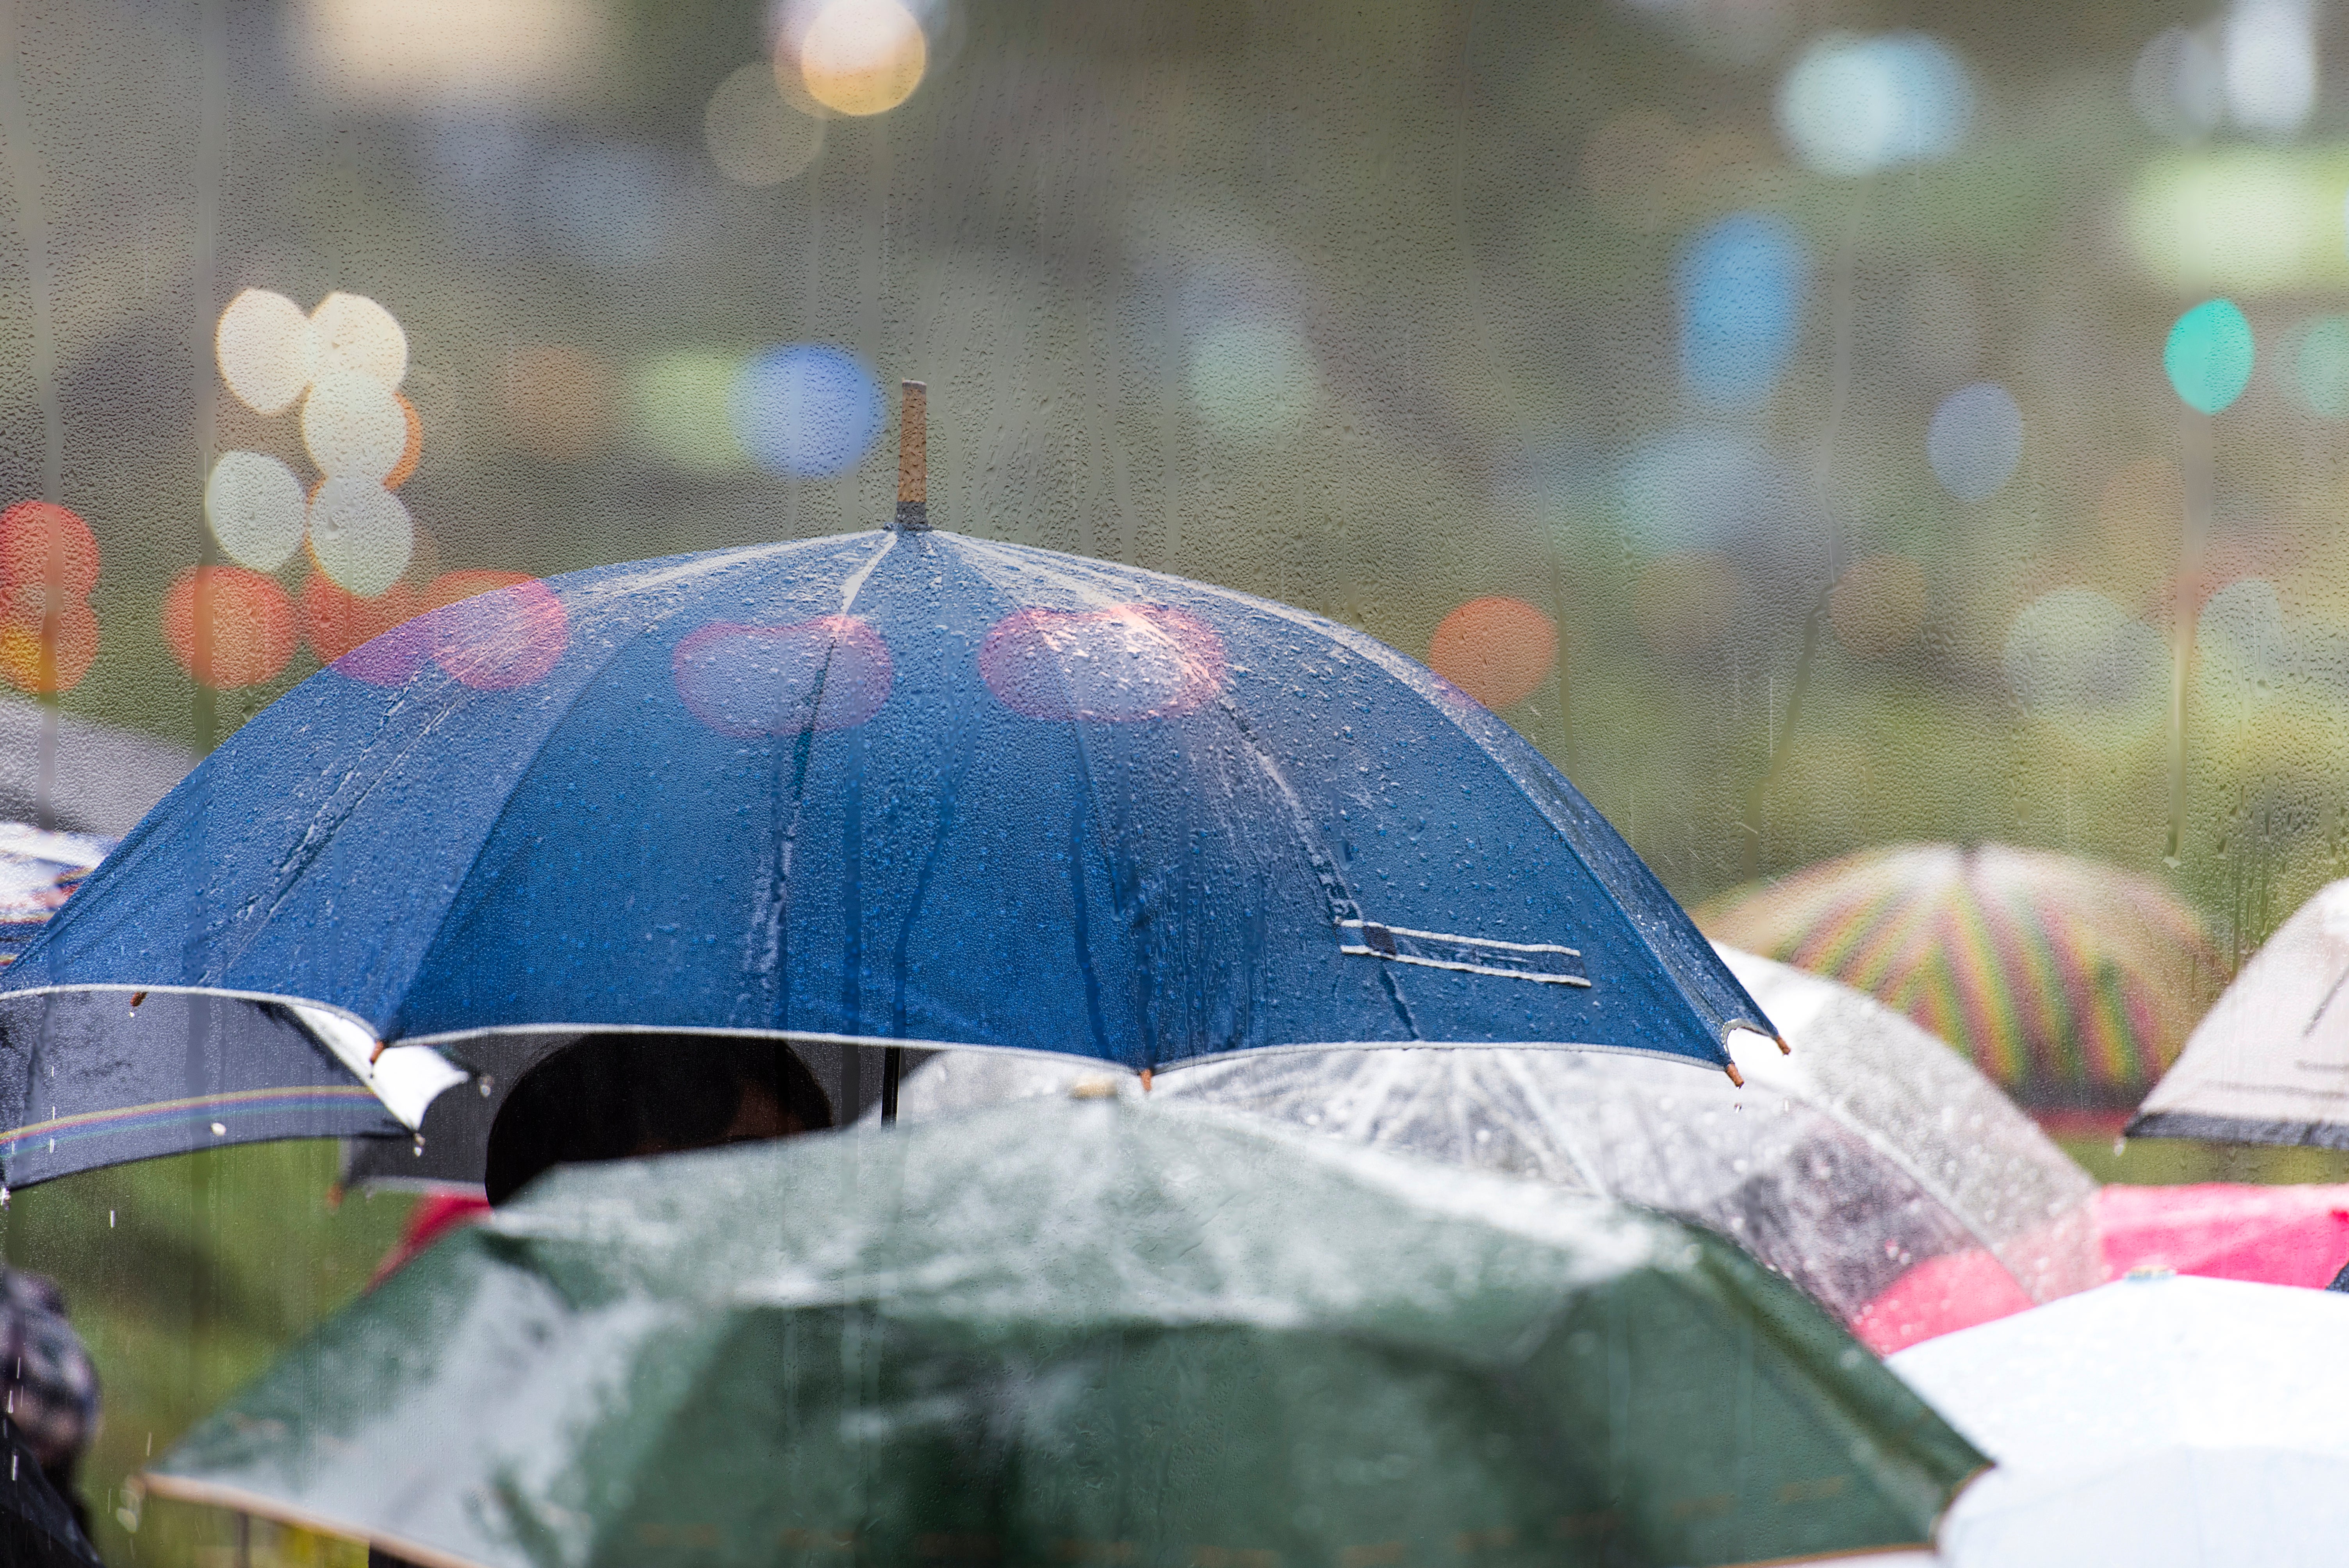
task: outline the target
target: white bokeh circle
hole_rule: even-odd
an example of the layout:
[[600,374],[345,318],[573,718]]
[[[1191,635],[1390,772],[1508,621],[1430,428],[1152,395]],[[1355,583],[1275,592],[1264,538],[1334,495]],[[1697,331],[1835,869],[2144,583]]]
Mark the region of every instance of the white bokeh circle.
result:
[[300,480],[284,462],[262,453],[239,450],[224,453],[214,464],[204,491],[204,510],[208,524],[222,552],[236,564],[264,573],[276,571],[300,547],[306,525],[306,501]]
[[414,525],[403,503],[374,480],[343,475],[325,480],[311,500],[308,512],[309,548],[319,570],[336,584],[355,594],[373,599],[389,591],[405,573],[414,547]]

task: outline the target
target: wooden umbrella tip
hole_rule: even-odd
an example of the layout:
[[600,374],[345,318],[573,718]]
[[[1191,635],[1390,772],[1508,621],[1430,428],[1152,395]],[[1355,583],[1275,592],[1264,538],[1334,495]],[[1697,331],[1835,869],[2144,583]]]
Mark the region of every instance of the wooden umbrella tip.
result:
[[1741,1088],[1744,1086],[1742,1075],[1734,1063],[1724,1064],[1724,1070],[1734,1087]]
[[895,527],[905,532],[926,531],[930,526],[926,513],[926,386],[922,381],[902,381],[899,482]]

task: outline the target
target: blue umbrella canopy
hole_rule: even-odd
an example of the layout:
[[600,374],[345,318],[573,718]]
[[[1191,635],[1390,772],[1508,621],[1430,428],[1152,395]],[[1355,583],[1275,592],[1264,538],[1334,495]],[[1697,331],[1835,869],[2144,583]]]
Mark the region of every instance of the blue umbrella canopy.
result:
[[437,611],[347,655],[249,722],[162,801],[0,978],[13,993],[189,992],[303,1006],[356,1041],[452,1046],[479,1032],[635,1027],[733,1031],[849,1046],[977,1047],[1079,1054],[1146,1070],[1262,1049],[1339,1045],[1516,1044],[1634,1051],[1726,1067],[1725,1033],[1767,1020],[1628,844],[1534,748],[1455,686],[1366,635],[1288,606],[1136,569],[916,528],[720,551],[515,584]]

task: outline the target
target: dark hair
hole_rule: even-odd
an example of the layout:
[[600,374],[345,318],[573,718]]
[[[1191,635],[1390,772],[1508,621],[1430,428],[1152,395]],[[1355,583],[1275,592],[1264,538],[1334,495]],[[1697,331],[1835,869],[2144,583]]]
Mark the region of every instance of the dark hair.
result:
[[760,1089],[781,1110],[787,1131],[816,1130],[834,1125],[833,1109],[807,1067],[781,1041],[662,1033],[615,1033],[588,1036],[531,1068],[515,1085],[498,1111],[488,1141],[483,1186],[492,1203],[502,1203],[533,1179],[554,1165],[616,1160],[649,1152],[709,1147],[723,1140],[741,1108],[746,1089]]

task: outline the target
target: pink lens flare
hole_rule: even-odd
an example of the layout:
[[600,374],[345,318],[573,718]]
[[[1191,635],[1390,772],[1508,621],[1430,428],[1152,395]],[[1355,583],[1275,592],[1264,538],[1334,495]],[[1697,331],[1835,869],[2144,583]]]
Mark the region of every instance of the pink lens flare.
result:
[[720,733],[739,738],[845,729],[866,723],[882,708],[890,693],[895,670],[886,644],[867,622],[855,616],[832,615],[779,627],[714,622],[689,634],[674,651],[673,668],[679,696],[698,719]]
[[1073,614],[1030,607],[1007,614],[991,628],[978,651],[979,673],[991,692],[1015,712],[1041,720],[1126,722],[1175,717],[1196,708],[1220,690],[1227,669],[1224,645],[1214,628],[1190,613],[1165,605],[1130,604]]

